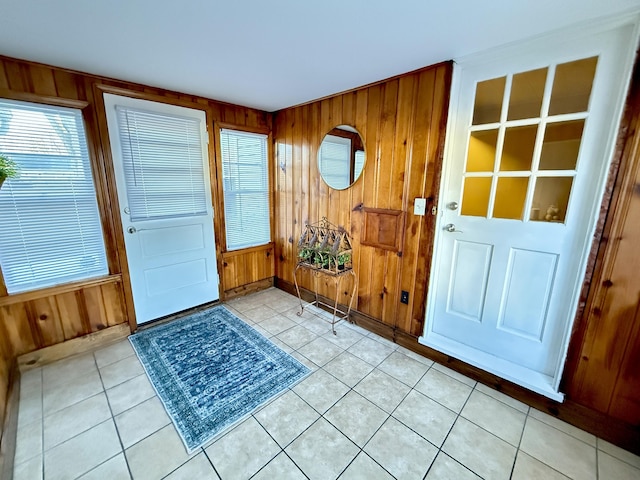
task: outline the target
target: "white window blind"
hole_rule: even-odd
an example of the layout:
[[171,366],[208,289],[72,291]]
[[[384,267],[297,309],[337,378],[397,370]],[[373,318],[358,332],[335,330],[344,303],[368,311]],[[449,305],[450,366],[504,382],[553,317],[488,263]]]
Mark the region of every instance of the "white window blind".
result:
[[321,145],[320,160],[319,168],[326,183],[335,189],[344,189],[350,186],[351,139],[332,135],[326,135]]
[[271,241],[270,226],[269,185],[267,151],[267,136],[258,134],[222,129],[220,134],[222,158],[223,182],[225,215],[227,250],[235,250],[265,244]]
[[0,151],[18,164],[20,172],[19,178],[6,181],[0,190],[0,263],[8,293],[14,293],[108,274],[103,237],[81,112],[74,109],[0,100]]
[[200,121],[196,119],[146,111],[127,107],[117,106],[117,111],[119,134],[121,145],[129,211],[132,221],[200,215],[207,214],[207,199],[204,181],[204,161],[201,142]]

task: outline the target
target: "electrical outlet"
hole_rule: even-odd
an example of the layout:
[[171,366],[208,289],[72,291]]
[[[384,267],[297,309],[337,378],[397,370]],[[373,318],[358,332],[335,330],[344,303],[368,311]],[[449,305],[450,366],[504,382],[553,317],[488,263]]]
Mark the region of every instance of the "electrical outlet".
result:
[[401,297],[400,299],[401,303],[406,304],[408,304],[409,300],[409,292],[407,291],[401,291]]

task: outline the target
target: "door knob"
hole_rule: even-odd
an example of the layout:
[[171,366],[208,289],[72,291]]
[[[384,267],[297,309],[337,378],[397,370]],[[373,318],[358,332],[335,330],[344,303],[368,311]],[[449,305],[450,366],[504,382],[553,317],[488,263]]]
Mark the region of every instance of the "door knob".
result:
[[451,223],[446,225],[445,224],[444,230],[445,230],[448,232],[454,233],[452,232],[462,233],[462,231],[456,229],[455,225]]
[[447,208],[451,210],[457,210],[458,208],[458,203],[454,201],[451,202],[447,204]]
[[132,234],[136,232],[137,231],[135,227],[131,226],[129,228],[128,226],[128,230],[127,228],[128,233]]

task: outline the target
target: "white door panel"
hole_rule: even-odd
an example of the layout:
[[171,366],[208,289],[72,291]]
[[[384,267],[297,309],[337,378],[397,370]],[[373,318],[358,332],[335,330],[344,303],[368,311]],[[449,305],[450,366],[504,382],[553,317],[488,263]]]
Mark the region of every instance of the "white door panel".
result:
[[535,40],[508,55],[489,57],[485,55],[456,63],[451,119],[448,129],[431,284],[428,297],[425,330],[421,342],[552,397],[561,398],[557,390],[570,327],[575,311],[587,255],[613,146],[637,36],[637,25],[631,24],[590,35],[579,32],[561,42]]
[[128,264],[137,322],[138,324],[219,299],[212,206],[207,151],[206,121],[204,112],[165,104],[105,94],[105,102]]

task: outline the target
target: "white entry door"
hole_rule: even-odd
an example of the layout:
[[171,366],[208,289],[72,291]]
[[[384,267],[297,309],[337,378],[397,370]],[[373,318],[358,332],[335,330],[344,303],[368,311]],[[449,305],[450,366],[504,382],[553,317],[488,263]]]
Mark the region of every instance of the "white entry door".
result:
[[137,322],[139,324],[198,305],[219,299],[219,295],[208,157],[205,112],[159,103],[106,94],[104,98],[128,263]]
[[452,110],[437,226],[436,249],[432,281],[428,299],[427,320],[420,342],[553,398],[562,399],[557,388],[582,279],[618,125],[636,37],[633,25],[578,38],[541,40],[493,58],[479,57],[456,65]]

